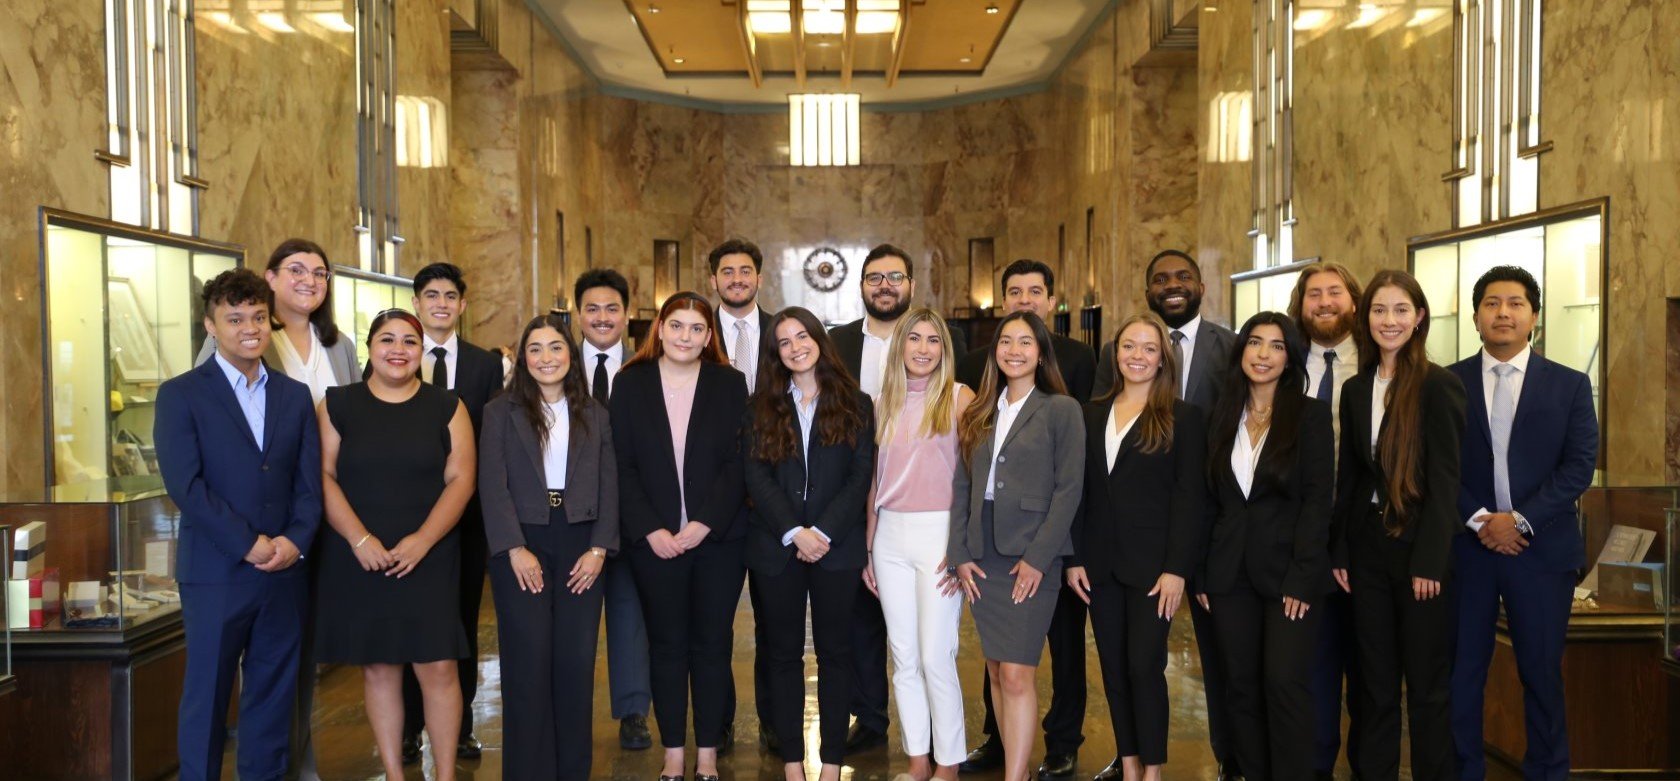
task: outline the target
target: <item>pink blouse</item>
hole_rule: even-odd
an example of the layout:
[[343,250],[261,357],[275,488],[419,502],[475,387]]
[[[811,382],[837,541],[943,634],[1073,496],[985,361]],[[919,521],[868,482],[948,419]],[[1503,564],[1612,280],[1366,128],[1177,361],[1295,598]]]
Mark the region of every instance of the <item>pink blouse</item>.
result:
[[687,430],[689,426],[698,377],[682,386],[672,386],[661,372],[661,384],[665,407],[670,426],[672,443],[678,480],[680,500],[679,531],[689,522],[687,511],[683,477]]
[[875,509],[902,512],[948,511],[951,507],[953,477],[960,464],[956,423],[959,411],[953,404],[951,428],[947,433],[929,437],[919,436],[926,408],[928,378],[910,381],[903,410],[894,426],[891,440],[880,445],[877,455]]

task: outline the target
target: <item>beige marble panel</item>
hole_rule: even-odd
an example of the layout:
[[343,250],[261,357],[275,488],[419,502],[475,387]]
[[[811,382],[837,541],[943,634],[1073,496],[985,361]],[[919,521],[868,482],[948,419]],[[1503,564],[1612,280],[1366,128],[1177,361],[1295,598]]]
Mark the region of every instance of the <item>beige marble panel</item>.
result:
[[[397,50],[395,83],[400,97],[433,100],[445,113],[447,128],[452,121],[449,3],[444,0],[408,0],[395,4]],[[452,178],[445,158],[428,162],[423,167],[418,160],[397,168],[396,183],[404,244],[399,254],[401,275],[411,275],[428,263],[449,260],[448,241]]]
[[1252,247],[1246,234],[1252,225],[1252,163],[1247,157],[1233,154],[1239,146],[1235,139],[1251,132],[1245,123],[1230,121],[1229,107],[1252,101],[1252,6],[1242,2],[1220,2],[1216,13],[1204,13],[1199,27],[1198,58],[1199,102],[1197,142],[1201,162],[1198,168],[1198,214],[1199,236],[1197,257],[1209,286],[1203,309],[1228,317],[1228,275],[1252,268]]
[[17,0],[0,13],[0,191],[7,195],[0,212],[0,294],[9,305],[0,309],[0,370],[7,377],[5,406],[0,419],[0,492],[39,488],[44,482],[41,366],[39,220],[38,206],[48,206],[101,217],[109,216],[109,181],[106,167],[93,158],[93,150],[105,147],[103,4],[41,0]]
[[476,341],[487,344],[510,343],[528,315],[532,281],[526,248],[521,231],[521,155],[518,117],[517,74],[510,71],[456,71],[451,78],[455,114],[450,141],[452,196],[449,200],[448,227],[449,255],[471,281],[467,329]]

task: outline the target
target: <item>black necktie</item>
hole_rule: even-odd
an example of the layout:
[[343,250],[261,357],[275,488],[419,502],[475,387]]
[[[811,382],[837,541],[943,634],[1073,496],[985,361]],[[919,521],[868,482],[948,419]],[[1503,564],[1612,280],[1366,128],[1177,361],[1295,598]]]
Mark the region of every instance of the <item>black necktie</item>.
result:
[[609,398],[609,379],[605,364],[608,357],[606,353],[598,353],[597,358],[597,364],[593,371],[591,386],[592,395],[596,401],[603,405],[607,405]]
[[1334,385],[1334,365],[1336,358],[1335,350],[1325,350],[1324,355],[1325,364],[1324,372],[1316,392],[1316,398],[1328,404],[1332,402]]
[[446,359],[447,351],[443,346],[437,346],[430,351],[435,358],[432,375],[432,384],[446,389],[450,388],[448,370]]

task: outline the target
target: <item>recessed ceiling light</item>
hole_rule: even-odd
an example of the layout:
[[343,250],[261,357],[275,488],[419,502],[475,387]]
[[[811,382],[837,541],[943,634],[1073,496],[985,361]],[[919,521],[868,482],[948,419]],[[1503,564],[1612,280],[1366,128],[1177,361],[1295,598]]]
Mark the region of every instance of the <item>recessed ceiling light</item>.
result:
[[657,14],[661,12],[661,9],[657,5],[653,4],[649,4],[648,9],[649,14]]
[[683,64],[686,62],[685,58],[677,57],[672,61],[676,64]]
[[961,63],[971,63],[971,58],[966,56],[960,58],[959,61]]
[[1001,11],[995,3],[994,4],[990,4],[986,7],[985,12],[992,15],[998,14]]

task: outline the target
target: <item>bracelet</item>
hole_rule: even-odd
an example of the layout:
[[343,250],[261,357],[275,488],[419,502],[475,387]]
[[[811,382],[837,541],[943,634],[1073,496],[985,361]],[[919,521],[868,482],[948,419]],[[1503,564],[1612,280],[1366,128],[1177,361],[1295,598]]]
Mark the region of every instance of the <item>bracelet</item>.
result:
[[367,533],[356,543],[354,544],[353,548],[358,549],[371,537],[371,533]]
[[587,554],[593,555],[599,557],[604,558],[606,554],[603,548],[593,547],[586,551]]

